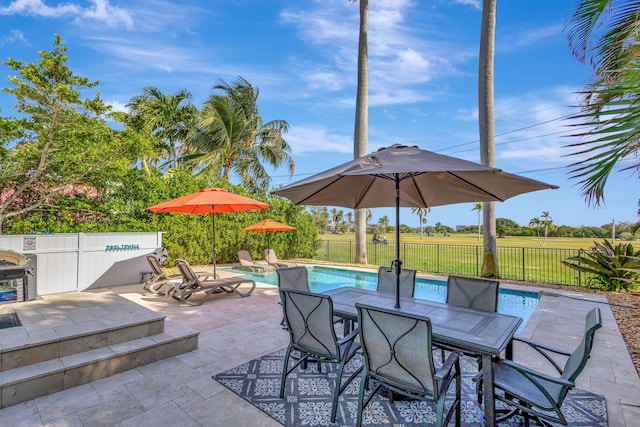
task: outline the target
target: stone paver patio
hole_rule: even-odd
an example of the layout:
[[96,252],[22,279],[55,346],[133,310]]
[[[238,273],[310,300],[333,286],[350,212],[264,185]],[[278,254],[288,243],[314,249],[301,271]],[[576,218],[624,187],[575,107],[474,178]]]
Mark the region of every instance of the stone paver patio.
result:
[[[282,315],[278,300],[277,290],[274,286],[259,284],[250,298],[241,298],[231,295],[216,295],[199,307],[182,305],[173,300],[142,292],[141,284],[98,290],[91,292],[113,292],[200,332],[198,350],[147,365],[110,377],[0,410],[0,424],[15,426],[108,426],[137,427],[167,425],[194,426],[223,426],[232,425],[275,426],[279,424],[213,380],[210,376],[285,346],[289,336],[279,325]],[[521,335],[561,348],[570,349],[577,343],[584,328],[584,315],[596,304],[602,309],[603,327],[597,332],[593,352],[585,370],[578,379],[578,388],[606,396],[610,426],[636,426],[640,419],[640,381],[606,299],[597,295],[555,291],[546,291]],[[549,366],[542,363],[516,344],[515,360],[552,373]]]

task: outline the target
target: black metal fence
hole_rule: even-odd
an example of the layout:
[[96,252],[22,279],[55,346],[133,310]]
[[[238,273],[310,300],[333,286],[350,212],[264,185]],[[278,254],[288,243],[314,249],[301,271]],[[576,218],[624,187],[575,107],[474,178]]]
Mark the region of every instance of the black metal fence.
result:
[[[562,264],[561,260],[578,255],[578,249],[558,249],[511,247],[497,247],[501,278],[520,281],[555,284],[563,284],[584,286],[586,277]],[[477,276],[481,275],[483,247],[478,246],[435,244],[400,243],[400,256],[404,267],[426,272]],[[353,263],[355,256],[355,243],[351,241],[323,241],[314,259],[340,263]],[[395,258],[395,244],[367,244],[368,263],[375,265],[390,265]]]

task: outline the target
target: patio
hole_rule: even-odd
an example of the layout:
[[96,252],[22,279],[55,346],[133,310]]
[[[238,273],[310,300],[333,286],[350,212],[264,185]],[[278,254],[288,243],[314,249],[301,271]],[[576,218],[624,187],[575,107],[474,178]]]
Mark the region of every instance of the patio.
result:
[[[275,421],[212,379],[211,376],[286,346],[289,336],[279,326],[282,314],[277,302],[277,290],[274,286],[258,284],[250,298],[219,295],[196,307],[182,305],[170,299],[146,293],[139,284],[92,291],[93,292],[114,292],[173,321],[200,331],[197,350],[143,366],[100,380],[2,409],[0,415],[3,424],[19,426],[57,425],[68,426],[155,426],[159,424],[189,426],[220,426],[233,425],[278,426]],[[577,388],[606,396],[609,426],[633,426],[640,417],[640,381],[605,298],[588,294],[546,291],[521,335],[562,348],[572,348],[582,332],[584,315],[595,303],[602,309],[603,328],[598,331],[591,359],[577,382]],[[515,346],[515,360],[528,364],[527,358],[532,356]]]

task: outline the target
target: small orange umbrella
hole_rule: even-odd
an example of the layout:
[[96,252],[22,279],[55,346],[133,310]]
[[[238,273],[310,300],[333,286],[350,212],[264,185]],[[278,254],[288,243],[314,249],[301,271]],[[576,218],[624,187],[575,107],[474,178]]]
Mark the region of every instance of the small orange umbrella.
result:
[[145,208],[156,213],[165,212],[177,212],[197,214],[202,214],[211,213],[212,219],[212,242],[213,262],[214,278],[216,273],[215,219],[214,213],[233,212],[251,210],[259,210],[268,208],[270,205],[257,200],[231,193],[221,188],[207,188],[194,193],[183,196]]
[[265,219],[253,225],[246,227],[241,231],[250,232],[255,232],[264,231],[268,232],[275,231],[287,231],[294,230],[297,228],[271,219]]
[[[262,232],[283,231],[287,231],[296,230],[296,227],[291,226],[271,219],[265,219],[253,225],[246,227],[241,231],[250,232]],[[270,246],[270,234],[268,234],[268,246]]]

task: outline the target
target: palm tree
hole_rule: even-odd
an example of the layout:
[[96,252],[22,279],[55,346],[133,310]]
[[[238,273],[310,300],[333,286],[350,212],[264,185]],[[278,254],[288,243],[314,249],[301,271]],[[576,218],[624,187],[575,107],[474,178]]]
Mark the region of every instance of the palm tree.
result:
[[353,212],[350,211],[346,213],[348,225],[348,232],[349,230],[350,232],[353,221]]
[[483,203],[476,203],[473,208],[472,211],[477,211],[478,219],[478,235],[477,239],[478,241],[480,240],[481,232],[481,215],[483,208]]
[[380,217],[378,221],[379,226],[380,224],[381,232],[386,232],[389,224],[389,219],[385,214],[384,216]]
[[[368,31],[368,0],[359,0],[359,34],[357,68],[357,83],[355,117],[354,134],[354,158],[358,158],[367,154],[368,148],[368,57],[367,49],[368,49],[367,35]],[[365,209],[354,209],[355,217],[355,263],[360,264],[367,264],[366,242],[367,212]]]
[[263,162],[275,168],[287,163],[289,174],[294,173],[294,160],[289,156],[290,148],[282,135],[289,130],[289,124],[283,120],[274,120],[264,123],[259,115],[257,103],[259,90],[240,76],[237,81],[232,84],[223,83],[214,87],[219,93],[210,94],[197,117],[197,127],[191,135],[188,143],[194,147],[194,154],[184,159],[196,167],[200,173],[212,175],[220,174],[228,179],[231,170],[238,176],[242,184],[250,193],[267,191],[271,180],[264,167]]
[[540,218],[536,217],[530,220],[528,226],[535,229],[537,234],[537,239],[540,247],[544,246],[543,245],[541,241],[540,234],[542,226],[542,222],[541,222]]
[[133,116],[132,121],[137,123],[151,135],[158,138],[161,144],[159,157],[167,157],[161,152],[168,152],[173,164],[174,169],[178,169],[178,160],[185,147],[182,144],[186,138],[197,110],[190,102],[191,94],[185,89],[169,95],[165,94],[155,87],[149,85],[143,89],[142,94],[132,97],[127,105]]
[[[496,16],[497,0],[483,0],[479,63],[478,96],[479,107],[480,153],[481,162],[483,165],[495,167],[494,94],[494,57]],[[495,202],[485,202],[483,206],[484,218],[483,260],[481,276],[486,277],[500,277],[497,255],[495,212]]]
[[427,213],[430,212],[430,208],[412,208],[412,213],[413,213],[419,216],[419,221],[420,225],[419,228],[420,236],[421,240],[423,238],[424,224],[426,224],[426,218],[425,218]]
[[548,236],[548,231],[553,227],[552,225],[553,221],[550,215],[549,211],[543,211],[541,216],[540,217],[542,226],[544,229],[544,242],[542,246],[544,246],[546,243]]
[[604,187],[611,172],[617,164],[626,159],[634,160],[621,170],[639,170],[640,164],[635,156],[640,146],[637,135],[640,124],[640,73],[637,63],[639,48],[637,38],[639,5],[637,0],[582,0],[577,6],[574,13],[565,25],[569,46],[576,58],[581,62],[591,61],[594,73],[590,83],[583,93],[583,111],[573,117],[582,121],[581,130],[574,135],[581,141],[570,145],[576,149],[575,155],[587,155],[586,159],[573,163],[572,178],[579,179],[582,194],[590,205],[598,206],[604,201]]

